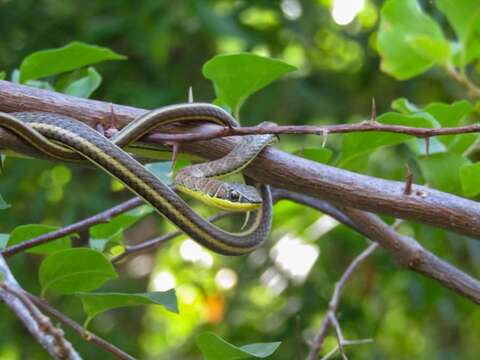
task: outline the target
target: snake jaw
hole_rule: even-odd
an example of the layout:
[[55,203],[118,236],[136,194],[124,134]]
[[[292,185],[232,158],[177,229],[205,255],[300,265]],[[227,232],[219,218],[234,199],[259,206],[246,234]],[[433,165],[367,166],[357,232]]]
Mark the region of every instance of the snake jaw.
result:
[[[237,202],[232,201],[229,199],[222,196],[212,194],[187,187],[181,184],[177,184],[176,187],[179,191],[192,197],[206,204],[217,208],[225,211],[234,212],[249,212],[257,209],[262,206],[262,202],[251,202],[244,199],[243,200],[242,195]],[[233,184],[236,185],[242,185],[240,184]],[[255,188],[252,189],[256,190]]]

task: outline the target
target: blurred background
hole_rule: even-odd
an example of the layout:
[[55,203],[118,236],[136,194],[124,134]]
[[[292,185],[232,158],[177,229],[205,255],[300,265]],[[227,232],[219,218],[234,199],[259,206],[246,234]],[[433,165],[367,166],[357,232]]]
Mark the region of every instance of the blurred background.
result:
[[[399,82],[381,72],[375,44],[381,1],[363,0],[338,0],[228,1],[218,0],[174,1],[152,0],[132,1],[0,0],[0,69],[10,74],[29,53],[78,41],[104,46],[128,57],[126,61],[101,63],[97,68],[104,80],[92,98],[144,108],[153,108],[186,101],[188,87],[193,86],[195,100],[211,102],[215,97],[212,85],[201,73],[202,65],[215,54],[244,51],[275,57],[297,66],[299,70],[256,94],[246,102],[241,112],[243,125],[272,120],[280,124],[328,124],[358,121],[369,117],[371,99],[375,96],[378,114],[389,110],[391,101],[402,96],[419,105],[434,101],[450,102],[464,97],[462,90],[442,73],[433,70],[412,80]],[[281,202],[275,206],[274,227],[270,243],[251,255],[239,258],[221,257],[201,248],[189,239],[176,239],[158,250],[132,259],[120,268],[120,277],[102,290],[109,291],[139,292],[176,288],[181,315],[169,313],[158,307],[125,308],[102,314],[92,322],[90,329],[140,359],[201,359],[194,339],[201,331],[213,331],[236,345],[258,342],[283,341],[272,359],[304,359],[308,350],[306,343],[318,331],[335,284],[348,264],[368,243],[362,237],[319,213],[288,202]],[[345,336],[350,339],[372,338],[374,343],[347,349],[353,359],[477,359],[479,352],[480,311],[473,304],[419,275],[399,269],[384,251],[379,250],[361,268],[350,282],[341,301],[339,317]],[[0,193],[14,207],[0,214],[0,233],[7,233],[19,225],[29,223],[65,225],[112,206],[132,196],[100,172],[43,161],[7,158],[4,175],[0,177]],[[470,239],[413,223],[405,223],[401,230],[415,236],[423,245],[471,274],[480,274],[480,246]],[[48,358],[4,306],[0,306],[0,359],[42,359]],[[376,151],[362,172],[387,179],[402,180],[408,155],[401,146]],[[42,258],[23,254],[8,260],[16,277],[27,290],[38,293],[37,268]],[[124,238],[131,243],[147,240],[174,228],[153,213],[127,231]],[[283,136],[279,145],[285,151],[296,152],[321,145],[321,138]],[[80,301],[73,297],[51,298],[51,303],[81,323],[84,319]],[[110,358],[107,354],[83,341],[67,330],[68,337],[87,359]],[[328,146],[335,154],[341,146],[342,136],[330,136]],[[446,24],[445,20],[426,0],[423,5],[439,23]],[[335,337],[329,336],[324,349],[329,350],[335,345]],[[203,214],[213,213],[195,202],[195,208]]]

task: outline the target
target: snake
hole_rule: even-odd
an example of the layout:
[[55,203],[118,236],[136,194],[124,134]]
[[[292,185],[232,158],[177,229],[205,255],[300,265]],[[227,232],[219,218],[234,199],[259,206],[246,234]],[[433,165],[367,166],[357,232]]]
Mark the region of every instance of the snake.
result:
[[236,120],[227,112],[216,105],[205,103],[187,103],[167,106],[150,111],[130,123],[110,138],[74,118],[56,113],[35,111],[27,112],[0,113],[0,126],[12,132],[41,152],[51,157],[64,161],[77,161],[85,158],[118,180],[169,220],[195,241],[215,252],[225,255],[243,255],[256,249],[269,237],[272,221],[272,198],[268,185],[258,183],[246,177],[248,184],[226,183],[216,178],[241,171],[266,147],[276,141],[275,135],[247,135],[224,157],[210,162],[193,165],[179,171],[176,176],[176,187],[181,191],[219,208],[230,211],[244,211],[251,212],[244,230],[235,233],[224,230],[209,222],[195,212],[178,194],[146,168],[123,148],[138,140],[157,127],[169,123],[183,121],[207,121],[230,127],[238,126]]

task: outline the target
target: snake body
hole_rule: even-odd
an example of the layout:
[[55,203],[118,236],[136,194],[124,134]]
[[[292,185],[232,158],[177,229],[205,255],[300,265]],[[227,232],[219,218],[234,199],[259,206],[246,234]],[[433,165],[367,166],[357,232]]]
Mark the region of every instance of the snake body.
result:
[[[123,183],[197,242],[216,252],[227,255],[240,255],[252,251],[267,239],[271,228],[272,206],[271,194],[267,185],[254,184],[259,190],[255,204],[251,208],[247,193],[254,188],[248,185],[225,183],[203,177],[223,175],[241,170],[266,146],[272,142],[273,136],[269,135],[246,136],[227,156],[212,163],[196,165],[189,171],[181,171],[177,179],[179,187],[194,195],[200,193],[217,205],[233,204],[238,204],[237,209],[249,210],[256,208],[249,218],[246,231],[236,233],[227,232],[208,222],[197,214],[172,190],[121,148],[138,139],[160,124],[186,120],[206,120],[229,126],[236,126],[235,120],[227,113],[220,108],[209,104],[194,103],[176,105],[151,111],[123,129],[110,140],[86,125],[72,118],[58,114],[42,112],[20,112],[9,114],[0,113],[0,125],[12,131],[41,151],[51,156],[64,160],[78,160],[79,155],[89,160]],[[201,172],[203,176],[196,176]]]

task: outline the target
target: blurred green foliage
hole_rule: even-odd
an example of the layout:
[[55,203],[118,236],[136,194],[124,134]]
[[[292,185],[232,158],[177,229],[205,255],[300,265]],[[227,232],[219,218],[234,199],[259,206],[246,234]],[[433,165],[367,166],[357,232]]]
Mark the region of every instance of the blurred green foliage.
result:
[[[467,92],[447,75],[452,65],[468,71],[473,81],[478,80],[478,66],[473,62],[479,55],[478,26],[466,26],[478,13],[477,1],[461,0],[462,6],[451,7],[453,2],[438,0],[438,8],[425,1],[388,1],[381,12],[383,2],[368,0],[352,22],[342,27],[334,21],[334,0],[230,1],[222,0],[172,1],[146,0],[137,2],[107,1],[92,2],[19,0],[0,2],[0,68],[10,80],[26,80],[16,70],[32,52],[61,47],[74,41],[99,45],[127,57],[125,61],[83,61],[82,66],[94,65],[71,73],[39,79],[32,75],[29,85],[55,89],[80,96],[150,108],[186,101],[188,86],[193,86],[196,101],[214,101],[214,86],[202,76],[202,66],[216,54],[244,51],[279,58],[299,69],[250,97],[240,110],[243,125],[269,121],[285,124],[327,124],[359,121],[369,116],[371,98],[375,96],[380,121],[429,127],[455,126],[476,118],[476,105],[462,100]],[[92,321],[89,328],[140,359],[201,359],[195,340],[201,332],[213,331],[234,345],[279,341],[283,342],[271,359],[303,359],[307,351],[306,342],[318,331],[335,283],[349,262],[367,243],[361,236],[314,211],[289,202],[281,202],[275,206],[274,228],[269,245],[243,258],[228,258],[215,255],[184,239],[171,242],[154,253],[142,254],[118,268],[119,278],[104,285],[101,291],[139,293],[176,288],[180,316],[155,306],[122,309],[103,313]],[[401,270],[380,250],[355,275],[342,297],[339,319],[347,339],[372,337],[375,343],[347,349],[354,359],[477,359],[479,350],[480,311],[470,302],[419,275]],[[326,149],[320,150],[322,140],[313,136],[283,136],[279,147],[315,160],[388,179],[403,180],[406,162],[414,169],[416,182],[475,197],[479,174],[476,152],[465,153],[479,139],[474,135],[430,139],[430,157],[425,159],[425,142],[398,136],[367,134],[329,135]],[[40,161],[7,157],[0,181],[0,193],[12,207],[0,213],[0,248],[4,241],[2,235],[24,224],[65,225],[109,207],[131,195],[107,176],[95,170]],[[473,275],[480,274],[480,245],[475,240],[406,221],[399,230],[417,238],[423,245]],[[103,249],[107,241],[140,242],[174,229],[172,225],[147,211],[116,218],[113,227],[99,227],[73,240],[75,245],[86,245],[89,235]],[[0,306],[0,359],[48,358],[4,306]],[[42,257],[23,253],[9,260],[16,277],[26,289],[39,294],[40,286],[36,276]],[[86,319],[78,298],[49,296],[50,302],[81,323]],[[67,336],[86,358],[111,358],[66,330]],[[201,215],[212,215],[213,211],[192,202]],[[332,333],[327,339],[325,353],[336,344]],[[291,265],[296,262],[313,266],[306,270]]]

